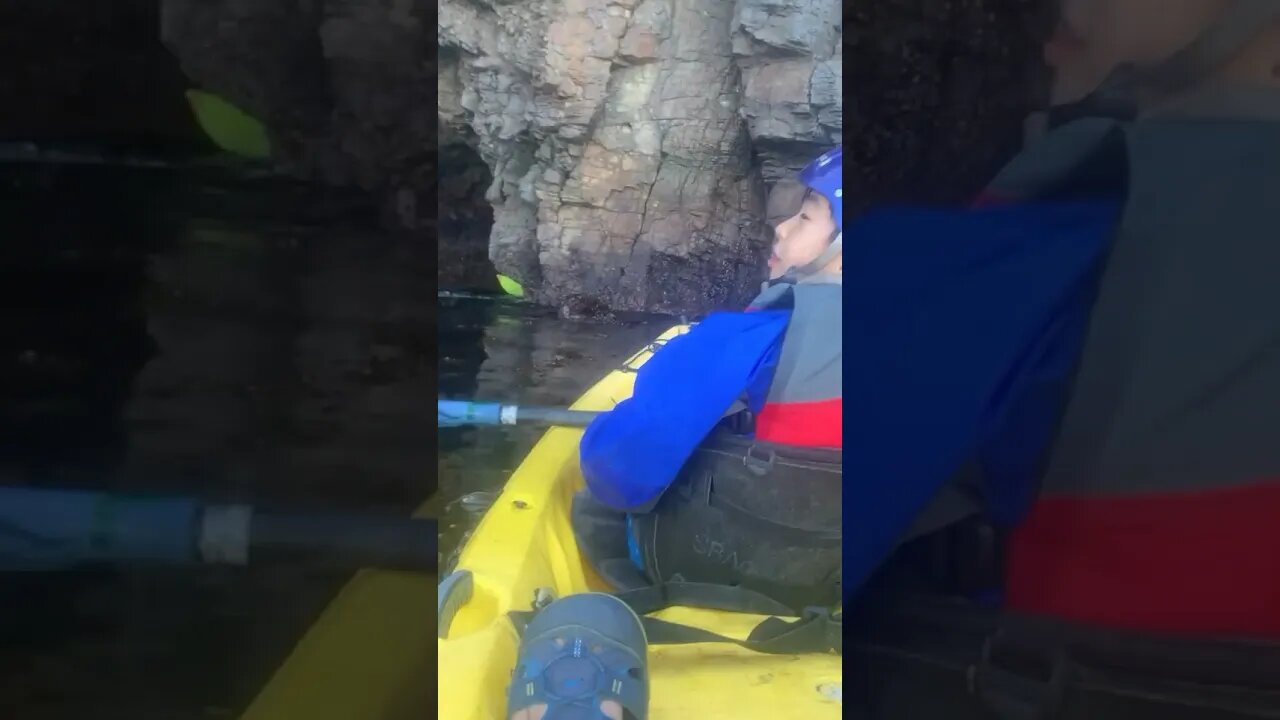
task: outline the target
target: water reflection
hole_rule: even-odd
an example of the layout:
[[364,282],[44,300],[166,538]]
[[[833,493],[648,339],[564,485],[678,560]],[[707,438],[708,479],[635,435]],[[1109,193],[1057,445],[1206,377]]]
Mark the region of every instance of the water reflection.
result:
[[[34,480],[86,480],[117,465],[124,449],[119,419],[135,377],[155,351],[143,308],[147,252],[173,227],[159,215],[130,210],[126,197],[143,193],[145,179],[135,174],[109,182],[101,167],[66,173],[46,167],[30,167],[24,172],[10,170],[0,180],[0,319],[0,461],[10,468],[41,469],[27,474]],[[60,459],[57,473],[47,465]]]
[[[568,405],[597,380],[674,322],[670,318],[633,314],[609,323],[563,321],[554,311],[504,300],[444,297],[440,301],[440,391],[442,396],[541,405]],[[536,428],[443,428],[439,434],[440,451],[438,461],[440,491],[436,497],[436,511],[441,519],[441,567],[451,566],[459,546],[484,509],[483,495],[497,492],[543,431]]]

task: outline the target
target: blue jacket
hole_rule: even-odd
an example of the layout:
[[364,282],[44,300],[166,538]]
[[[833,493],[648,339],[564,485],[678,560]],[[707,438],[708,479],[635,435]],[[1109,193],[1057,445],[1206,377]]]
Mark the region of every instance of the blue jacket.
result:
[[859,587],[892,550],[938,490],[967,463],[977,460],[982,472],[985,507],[991,521],[1009,526],[1023,517],[1036,493],[1039,465],[1055,431],[1083,343],[1096,286],[1120,208],[1116,202],[1029,204],[956,211],[897,209],[868,214],[853,226],[845,251],[846,342],[855,350],[844,358],[846,400],[843,581],[846,592]]
[[[993,522],[1013,525],[1023,516],[1035,494],[1039,463],[1054,433],[1083,340],[1099,274],[1120,208],[1115,202],[1029,204],[970,210],[893,209],[867,214],[846,232],[844,267],[846,315],[845,397],[844,582],[845,591],[860,587],[895,546],[935,494],[965,463],[976,460],[982,470],[985,507]],[[583,438],[580,458],[589,489],[603,502],[627,513],[648,511],[723,412],[745,392],[758,409],[772,373],[787,320],[786,311],[713,314],[688,334],[672,340],[638,371],[634,396],[592,423]]]
[[586,429],[580,448],[580,464],[588,487],[598,501],[625,512],[645,512],[651,509],[699,444],[737,400],[747,395],[749,408],[757,411],[763,404],[776,364],[790,312],[783,310],[764,310],[752,312],[726,312],[711,314],[687,333],[673,338],[638,369],[632,396],[620,402],[611,412],[600,415]]

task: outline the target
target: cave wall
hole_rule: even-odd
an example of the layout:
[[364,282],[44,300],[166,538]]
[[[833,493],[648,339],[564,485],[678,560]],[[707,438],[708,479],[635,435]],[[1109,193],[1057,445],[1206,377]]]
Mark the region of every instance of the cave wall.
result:
[[523,282],[535,300],[555,304],[572,295],[588,295],[615,309],[700,310],[742,303],[757,290],[770,236],[764,221],[766,186],[842,139],[840,4],[834,0],[541,0],[503,3],[478,0],[444,0],[439,6],[439,110],[442,127],[459,128],[448,136],[471,141],[494,175],[486,196],[495,209],[489,251],[497,268]]
[[271,0],[161,0],[161,37],[196,84],[223,96],[268,126],[274,161],[286,172],[331,184],[358,186],[382,198],[388,221],[412,231],[428,227],[435,198],[436,115],[430,110],[434,102],[434,49],[429,41],[429,6],[421,0],[386,2]]
[[493,290],[497,289],[495,268],[489,257],[489,237],[493,222],[493,208],[485,198],[485,191],[492,182],[490,171],[478,154],[467,144],[459,142],[440,146],[440,180],[437,188],[438,200],[439,245],[437,255],[441,287]]
[[1045,75],[1037,47],[1048,26],[1051,0],[846,0],[683,0],[442,0],[434,7],[423,0],[128,0],[110,4],[16,1],[0,4],[0,46],[9,62],[0,80],[0,138],[44,139],[139,133],[190,141],[199,136],[180,94],[191,83],[222,95],[266,122],[279,168],[299,177],[363,189],[379,199],[386,224],[437,242],[440,284],[492,288],[495,268],[523,282],[534,300],[554,304],[585,294],[615,308],[695,311],[743,302],[757,286],[773,223],[789,211],[798,195],[787,179],[806,161],[844,140],[843,57],[853,74],[846,204],[854,210],[885,202],[958,202],[970,196],[1018,147],[1022,120],[1040,95]]
[[440,6],[439,46],[458,50],[440,63],[440,116],[443,127],[463,127],[496,178],[487,195],[496,212],[489,250],[498,268],[525,281],[539,300],[555,303],[574,293],[588,294],[615,308],[698,310],[739,303],[755,289],[769,237],[768,225],[789,213],[799,196],[789,178],[824,148],[844,142],[843,72],[846,60],[853,74],[848,179],[854,212],[876,204],[909,202],[954,203],[970,198],[1020,146],[1022,122],[1041,94],[1046,74],[1038,52],[1052,10],[1049,0],[853,0],[843,6],[824,0],[738,0],[732,3],[695,0],[444,0]]

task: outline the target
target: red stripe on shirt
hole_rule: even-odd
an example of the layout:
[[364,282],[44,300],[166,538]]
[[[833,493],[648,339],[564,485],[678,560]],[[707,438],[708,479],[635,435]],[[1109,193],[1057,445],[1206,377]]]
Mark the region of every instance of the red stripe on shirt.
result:
[[755,425],[756,437],[761,440],[798,446],[842,448],[842,397],[822,401],[786,403],[766,403],[757,416]]
[[1053,497],[1040,500],[1011,540],[1006,588],[1010,606],[1021,611],[1052,615],[1078,621],[1154,632],[1235,634],[1280,637],[1280,484],[1280,480],[1233,488],[1174,493],[1095,497]]

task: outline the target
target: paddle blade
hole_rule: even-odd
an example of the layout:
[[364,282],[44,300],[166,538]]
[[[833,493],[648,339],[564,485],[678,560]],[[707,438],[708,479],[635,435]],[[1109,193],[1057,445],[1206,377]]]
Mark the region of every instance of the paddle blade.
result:
[[521,284],[506,275],[498,274],[497,279],[502,290],[509,295],[519,298],[524,298],[524,290]]
[[501,405],[494,403],[476,403],[464,401],[438,400],[438,427],[454,427],[468,425],[498,425],[501,421]]
[[262,124],[235,106],[218,96],[200,90],[187,90],[186,96],[199,125],[217,146],[227,152],[251,159],[267,159],[270,155],[270,142]]

